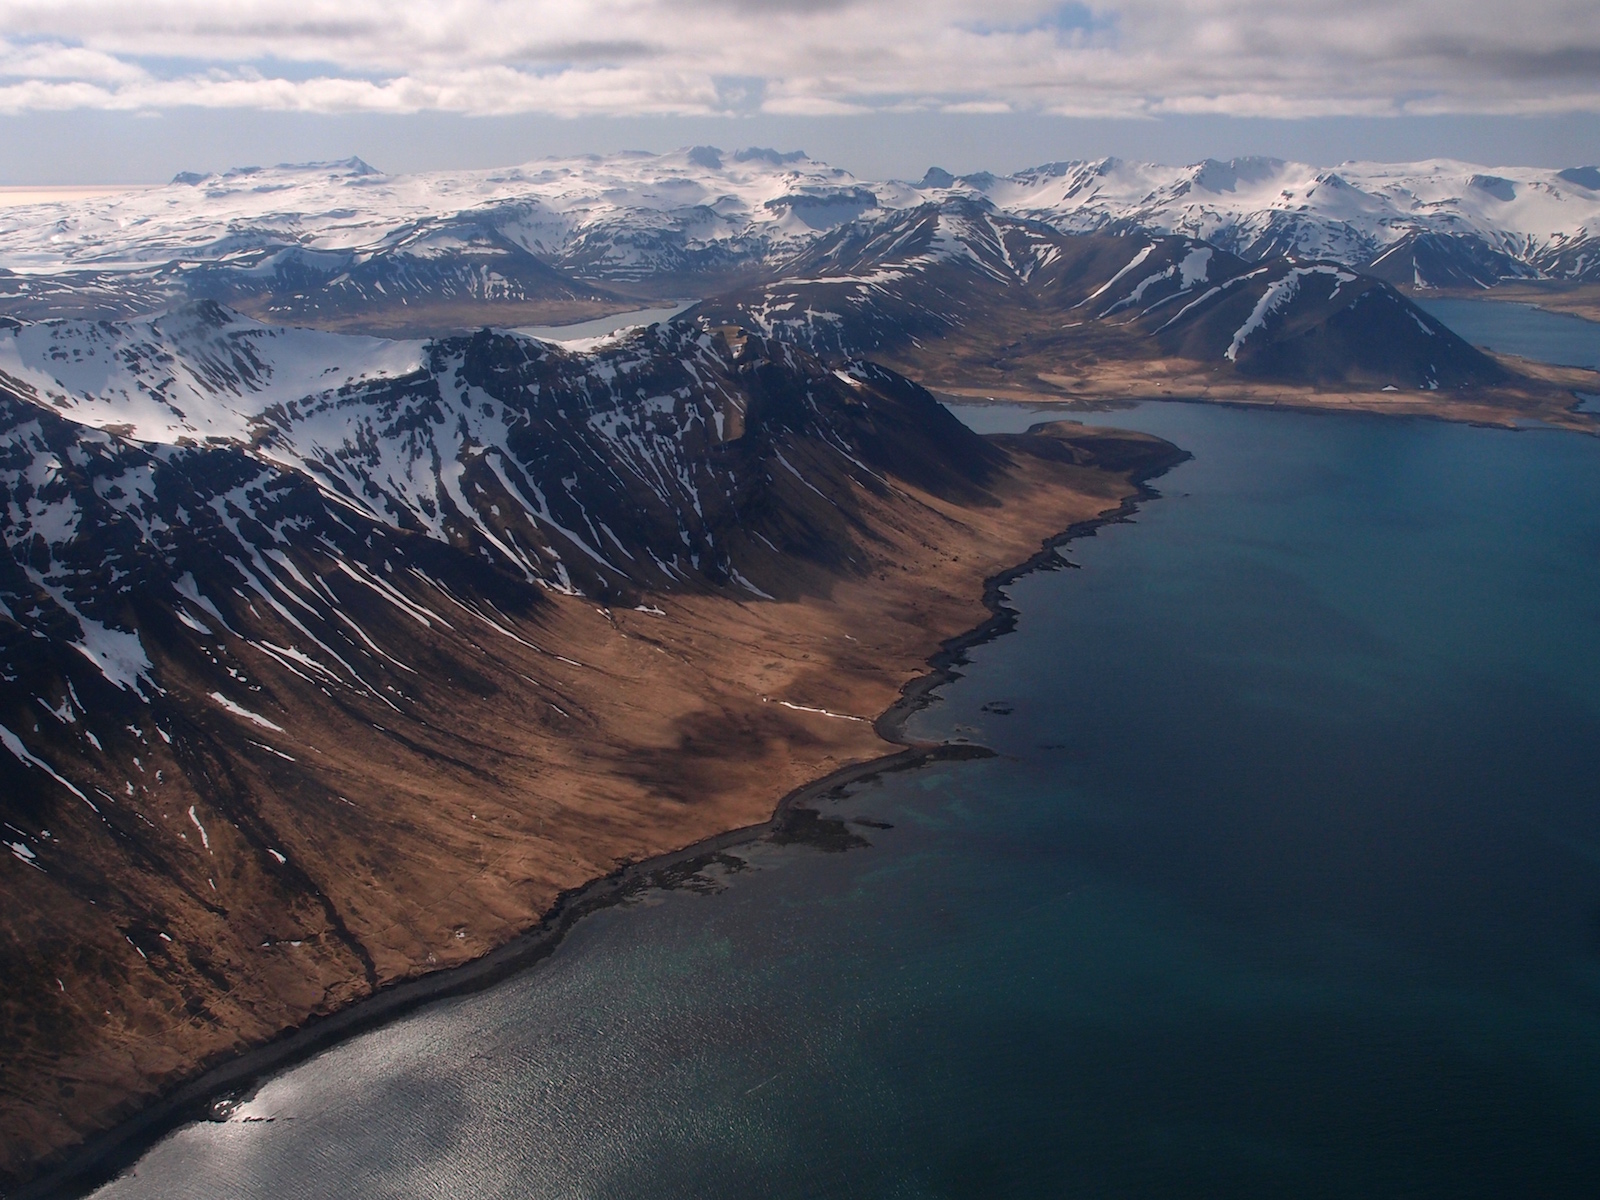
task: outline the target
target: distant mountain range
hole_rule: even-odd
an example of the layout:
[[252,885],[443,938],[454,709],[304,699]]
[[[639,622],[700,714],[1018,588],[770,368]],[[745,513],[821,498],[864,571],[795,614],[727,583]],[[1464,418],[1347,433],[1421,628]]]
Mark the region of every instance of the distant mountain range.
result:
[[1088,357],[1126,361],[1181,359],[1246,379],[1432,390],[1490,385],[1506,381],[1507,371],[1385,283],[1334,262],[1277,255],[1253,262],[1191,238],[1133,233],[1065,235],[1045,223],[1007,216],[970,197],[955,197],[841,227],[786,264],[775,281],[754,285],[703,303],[697,314],[795,342],[819,354],[873,355],[902,364],[914,361],[920,377],[942,379],[950,355],[965,355],[993,365],[1009,358],[1049,373]]
[[1056,163],[1004,176],[929,171],[918,183],[865,181],[799,154],[699,147],[661,155],[639,153],[542,161],[500,170],[389,176],[360,161],[239,169],[219,175],[182,175],[167,187],[84,201],[0,210],[0,310],[19,317],[131,315],[187,298],[214,298],[273,319],[331,324],[347,314],[430,304],[608,300],[618,290],[635,295],[706,295],[771,276],[814,243],[856,222],[880,223],[895,213],[959,199],[1071,233],[1149,233],[1197,239],[1252,263],[1283,255],[1329,262],[1412,287],[1490,286],[1502,279],[1600,280],[1600,168],[1491,168],[1443,160],[1393,165],[1350,163],[1328,169],[1258,157],[1167,167],[1116,160]]
[[1252,262],[1281,254],[1334,261],[1393,282],[1423,287],[1490,286],[1504,277],[1600,281],[1600,168],[1490,168],[1443,159],[1401,164],[1348,163],[1328,168],[1253,156],[1176,168],[1116,160],[1057,163],[1001,177],[984,174],[956,177],[930,171],[922,187],[983,197],[1000,209],[1074,232],[1137,230],[1199,238]]

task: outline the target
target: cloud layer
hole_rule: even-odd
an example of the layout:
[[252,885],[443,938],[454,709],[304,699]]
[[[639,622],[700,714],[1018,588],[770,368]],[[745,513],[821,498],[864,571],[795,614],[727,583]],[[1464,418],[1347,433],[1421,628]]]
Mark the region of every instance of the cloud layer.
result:
[[0,112],[81,108],[141,111],[196,106],[296,111],[585,115],[846,114],[870,111],[1045,112],[1102,117],[1209,113],[1273,117],[1461,113],[1535,114],[1600,111],[1600,5],[1580,0],[1130,0],[512,0],[153,0],[0,0]]

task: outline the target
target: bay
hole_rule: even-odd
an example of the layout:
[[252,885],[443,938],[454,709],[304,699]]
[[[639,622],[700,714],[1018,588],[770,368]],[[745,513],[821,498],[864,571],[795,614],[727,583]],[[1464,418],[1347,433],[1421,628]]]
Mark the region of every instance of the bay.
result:
[[1543,362],[1600,370],[1600,325],[1571,314],[1553,312],[1525,303],[1413,296],[1414,302],[1474,345]]
[[[1064,549],[1073,566],[1029,575],[1010,588],[1018,629],[986,645],[911,723],[914,734],[983,743],[998,756],[886,776],[823,808],[870,844],[841,853],[758,842],[700,882],[586,918],[547,962],[486,992],[436,1004],[271,1079],[227,1121],[181,1128],[100,1194],[109,1197],[368,1197],[1589,1196],[1600,1160],[1600,439],[1382,419],[1153,403],[1082,419],[1156,432],[1193,451],[1134,517]],[[1020,425],[1059,414],[980,406],[958,410],[976,426]]]

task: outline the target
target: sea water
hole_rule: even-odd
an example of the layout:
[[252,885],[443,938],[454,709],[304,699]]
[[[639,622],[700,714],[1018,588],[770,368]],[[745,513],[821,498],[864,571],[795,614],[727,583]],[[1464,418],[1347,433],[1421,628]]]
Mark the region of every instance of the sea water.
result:
[[[1018,629],[984,646],[911,724],[914,734],[982,743],[997,756],[890,775],[822,808],[868,843],[842,852],[759,843],[706,874],[703,889],[659,892],[584,920],[548,961],[481,994],[438,1003],[271,1079],[225,1123],[182,1128],[101,1194],[110,1197],[1179,1197],[1590,1196],[1600,1175],[1600,439],[1390,419],[1154,404],[1084,419],[1159,432],[1193,452],[1133,518],[1065,547],[1060,570],[1032,573],[1008,589]],[[963,409],[975,423],[1040,419],[1016,408]]]

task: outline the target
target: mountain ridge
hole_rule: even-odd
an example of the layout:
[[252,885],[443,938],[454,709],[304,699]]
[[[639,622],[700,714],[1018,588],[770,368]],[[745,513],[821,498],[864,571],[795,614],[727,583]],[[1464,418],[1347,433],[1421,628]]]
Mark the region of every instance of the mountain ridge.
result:
[[[478,240],[480,258],[521,252],[556,270],[567,288],[624,288],[664,294],[697,281],[716,285],[761,273],[847,222],[954,197],[983,198],[1008,215],[1038,220],[1069,233],[1139,231],[1198,238],[1252,261],[1283,253],[1330,260],[1411,286],[1490,286],[1499,279],[1600,280],[1600,178],[1591,166],[1560,169],[1494,167],[1439,159],[1407,164],[1349,163],[1327,168],[1263,157],[1211,160],[1180,167],[1108,159],[1051,163],[1005,175],[983,172],[959,176],[933,168],[917,183],[865,180],[797,153],[695,147],[659,155],[639,153],[546,160],[491,170],[388,175],[356,159],[188,176],[162,189],[0,212],[0,270],[81,279],[84,288],[120,275],[131,285],[160,267],[169,288],[188,272],[206,267],[215,298],[237,300],[266,278],[283,304],[296,298],[295,284],[393,261],[417,262],[452,239]],[[27,302],[21,290],[10,291],[12,309]]]
[[1328,261],[1280,256],[1252,262],[1190,237],[1061,233],[1047,223],[1010,216],[975,198],[957,196],[847,226],[813,244],[780,272],[777,279],[706,301],[695,312],[794,341],[818,354],[876,355],[902,366],[916,361],[920,378],[939,381],[939,344],[969,340],[973,354],[993,357],[1023,345],[1042,370],[1056,372],[1089,356],[1126,362],[1175,359],[1225,377],[1335,387],[1441,390],[1493,387],[1511,382],[1510,371],[1466,343],[1387,284]]
[[1071,429],[995,442],[972,434],[919,386],[875,364],[826,364],[791,345],[687,320],[635,330],[582,352],[495,331],[409,344],[266,326],[205,300],[159,317],[114,324],[65,320],[0,326],[0,814],[8,903],[0,909],[1,1007],[11,1051],[0,1062],[1,1177],[11,1184],[215,1062],[397,981],[480,956],[538,922],[561,893],[634,861],[765,819],[784,791],[885,749],[872,724],[943,639],[983,620],[982,581],[1066,528],[1117,506],[1176,453],[1155,439]]

